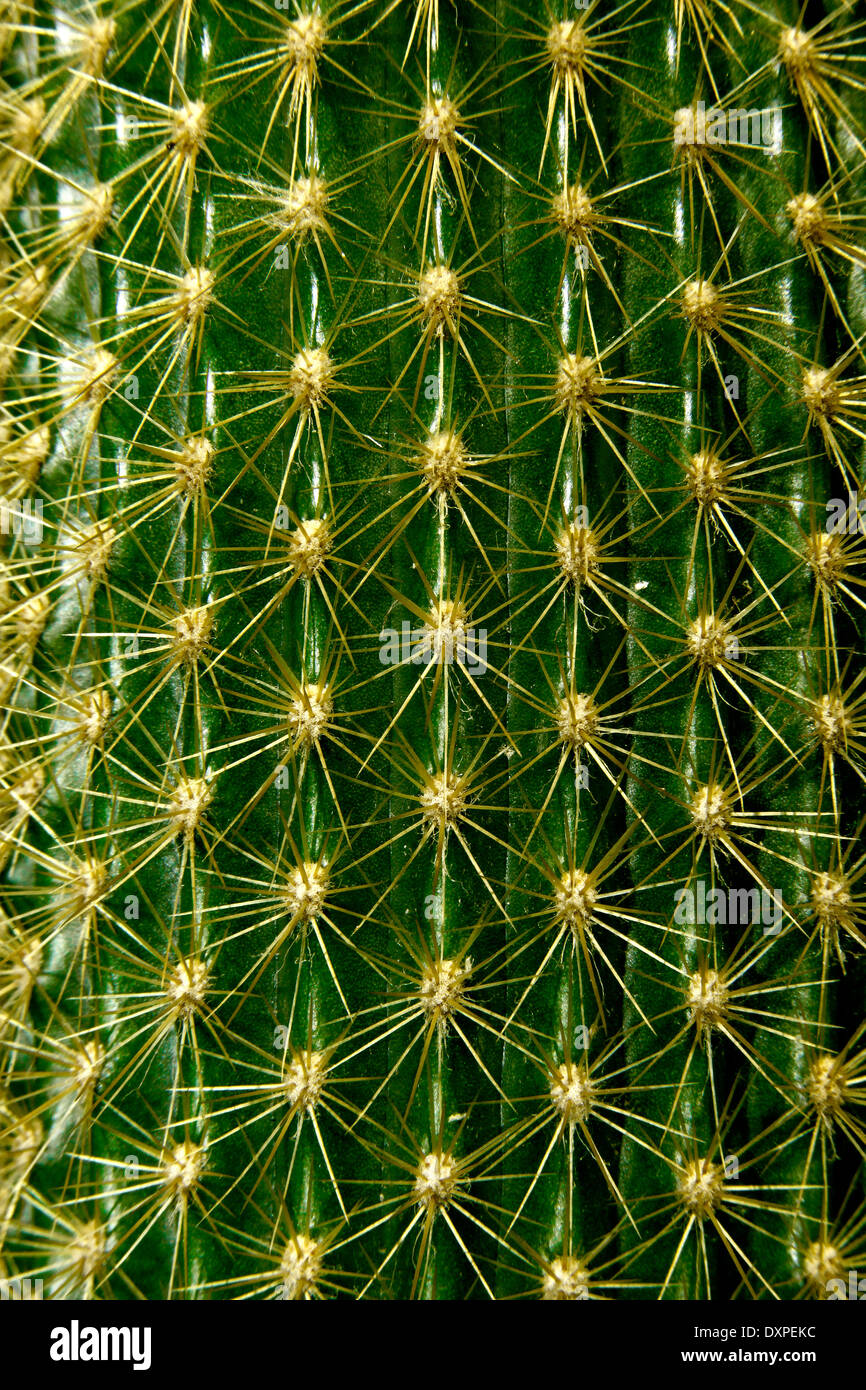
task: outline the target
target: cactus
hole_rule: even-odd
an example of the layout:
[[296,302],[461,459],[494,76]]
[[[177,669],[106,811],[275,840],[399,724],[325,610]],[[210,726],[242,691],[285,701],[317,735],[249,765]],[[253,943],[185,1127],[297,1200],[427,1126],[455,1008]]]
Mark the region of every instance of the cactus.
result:
[[3,564],[0,897],[0,1285],[36,1278],[54,1299],[825,1299],[864,1258],[864,927],[862,615],[866,224],[866,29],[852,0],[622,0],[621,4],[395,0],[11,1],[0,6],[0,492]]

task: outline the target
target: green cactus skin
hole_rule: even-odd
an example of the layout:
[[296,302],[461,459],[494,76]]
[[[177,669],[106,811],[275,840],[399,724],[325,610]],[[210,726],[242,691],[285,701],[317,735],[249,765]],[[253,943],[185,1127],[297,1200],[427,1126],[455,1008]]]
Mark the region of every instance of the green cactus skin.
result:
[[[767,743],[768,725],[783,724],[785,743],[807,754],[766,795],[769,817],[779,816],[779,825],[769,824],[759,869],[773,883],[784,870],[786,898],[800,919],[814,878],[796,865],[795,839],[784,825],[785,812],[824,824],[820,771],[813,754],[816,739],[807,714],[821,655],[812,620],[812,577],[787,559],[801,553],[804,532],[822,524],[813,499],[827,496],[830,480],[823,458],[802,457],[802,431],[796,419],[799,373],[791,370],[791,357],[819,332],[821,300],[808,266],[798,257],[781,268],[761,299],[777,324],[761,364],[749,368],[750,439],[755,452],[768,456],[773,449],[786,450],[786,462],[757,515],[754,562],[789,624],[783,641],[771,645],[758,636],[754,661],[757,716],[763,726],[755,729],[759,769],[773,767],[777,755]],[[742,1146],[764,1166],[762,1135],[786,1108],[775,1081],[778,1074],[803,1085],[827,1016],[819,985],[822,975],[820,944],[813,942],[808,950],[771,936],[756,972],[769,981],[790,980],[786,1018],[765,1051],[772,1067],[750,1098],[747,1116],[739,1125]],[[766,224],[751,223],[741,241],[742,274],[752,275],[771,259],[784,261],[791,253],[790,216],[786,210],[786,190],[802,187],[808,163],[801,131],[786,111],[786,76],[783,70],[766,77],[754,96],[759,103],[783,108],[781,149],[768,158],[766,192],[748,171],[754,198],[761,197]],[[768,1221],[758,1250],[790,1293],[802,1284],[810,1239],[808,1217],[820,1219],[820,1193],[802,1189],[810,1170],[807,1135],[765,1166],[771,1181],[780,1185],[777,1214]],[[781,4],[769,18],[779,25],[796,21],[796,10]],[[812,873],[827,863],[824,845],[812,851]],[[761,376],[768,371],[778,379],[769,396]]]
[[862,533],[828,523],[862,482],[866,41],[851,4],[627,0],[620,7],[334,0],[225,7],[216,0],[20,2],[0,5],[0,501],[2,505],[0,844],[0,1283],[37,1277],[53,1299],[820,1299],[863,1258],[863,1132]]

